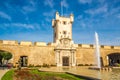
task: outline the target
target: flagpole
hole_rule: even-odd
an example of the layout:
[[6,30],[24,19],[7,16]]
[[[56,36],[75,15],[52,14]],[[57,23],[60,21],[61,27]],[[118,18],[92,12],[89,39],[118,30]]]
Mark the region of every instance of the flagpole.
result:
[[63,16],[63,2],[61,0],[61,16]]

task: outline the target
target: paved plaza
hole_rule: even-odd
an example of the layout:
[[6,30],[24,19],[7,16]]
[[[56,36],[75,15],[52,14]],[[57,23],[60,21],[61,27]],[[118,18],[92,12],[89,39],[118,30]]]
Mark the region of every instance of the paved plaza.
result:
[[0,80],[1,80],[2,76],[9,70],[7,69],[3,69],[5,70],[0,69]]
[[79,67],[56,67],[46,68],[42,68],[39,70],[44,71],[58,72],[66,72],[77,75],[89,77],[94,78],[105,80],[119,80],[120,78],[120,70],[114,70],[110,72],[105,71],[101,71],[88,69],[90,67],[86,66],[83,66]]

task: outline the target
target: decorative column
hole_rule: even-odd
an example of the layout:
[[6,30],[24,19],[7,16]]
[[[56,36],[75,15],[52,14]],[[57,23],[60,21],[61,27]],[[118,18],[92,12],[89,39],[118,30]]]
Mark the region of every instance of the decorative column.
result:
[[62,66],[61,62],[61,58],[60,51],[56,51],[56,65],[58,66]]
[[73,55],[71,50],[71,54],[70,58],[71,62],[70,60],[70,66],[72,66],[73,62]]
[[76,66],[76,54],[74,50],[73,53],[73,66]]
[[72,57],[71,55],[72,61],[72,66],[75,66],[76,64],[76,60],[75,51],[71,51],[71,53]]

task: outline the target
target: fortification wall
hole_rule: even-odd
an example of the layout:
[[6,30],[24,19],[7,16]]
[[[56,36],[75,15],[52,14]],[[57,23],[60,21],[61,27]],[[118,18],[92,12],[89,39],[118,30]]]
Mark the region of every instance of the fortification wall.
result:
[[[93,64],[91,65],[96,64],[95,61],[95,46],[91,44],[90,45],[86,44],[78,44],[77,51],[76,53],[77,65],[82,65],[80,64],[85,65],[90,65]],[[101,45],[100,48],[100,54],[101,52],[100,56],[101,54],[101,59],[104,66],[108,65],[108,63],[107,56],[112,53],[120,53],[120,46],[111,46]]]
[[0,50],[2,50],[10,52],[13,54],[12,63],[14,63],[14,65],[17,63],[21,55],[22,56],[28,56],[28,65],[32,64],[33,65],[42,65],[43,63],[47,64],[51,64],[55,65],[55,57],[54,50],[54,46],[48,45],[50,46],[45,45],[47,44],[43,42],[35,42],[34,44],[31,42],[23,41],[19,43],[16,41],[12,41],[6,40],[2,41],[1,39],[0,44]]
[[[55,43],[50,43],[46,44],[45,42],[37,42],[33,43],[31,42],[23,41],[19,43],[17,41],[1,40],[0,41],[0,50],[4,50],[12,53],[13,55],[13,57],[11,61],[15,64],[19,60],[20,56],[28,56],[28,66],[29,64],[36,65],[42,65],[43,63],[47,64],[51,64],[55,65],[55,53],[54,51]],[[75,44],[76,50],[76,57],[77,65],[80,64],[86,65],[95,64],[95,59],[94,61],[95,53],[95,46],[91,44],[90,45],[86,44]],[[101,55],[104,65],[107,65],[108,63],[107,59],[107,55],[110,55],[108,54],[119,52],[120,54],[120,46],[107,46],[101,45],[100,48]]]

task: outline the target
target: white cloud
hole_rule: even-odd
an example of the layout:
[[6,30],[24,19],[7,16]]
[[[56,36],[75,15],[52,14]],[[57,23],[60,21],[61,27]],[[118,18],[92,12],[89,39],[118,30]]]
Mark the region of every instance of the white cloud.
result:
[[55,14],[55,10],[51,10],[50,12],[45,12],[44,11],[43,16],[45,16],[45,20],[48,22],[50,22],[54,16]]
[[43,15],[46,17],[53,17],[55,14],[55,10],[52,10],[48,12],[44,12]]
[[27,5],[23,6],[22,8],[22,12],[24,13],[28,12],[26,13],[31,12],[32,12],[36,10],[37,8],[36,4],[37,6],[37,2],[36,2],[32,0],[31,0],[29,1],[28,1]]
[[94,15],[104,13],[105,13],[109,10],[108,9],[107,5],[104,5],[104,6],[97,8],[93,9],[89,9],[84,12],[92,15]]
[[1,17],[10,21],[11,21],[11,16],[10,16],[7,14],[1,11],[0,12],[0,17]]
[[35,11],[35,8],[34,8],[30,6],[24,6],[23,9],[25,12],[31,12]]
[[66,8],[70,7],[69,6],[67,2],[65,1],[67,0],[62,0],[61,2],[61,6],[65,7]]
[[1,26],[10,27],[16,27],[29,29],[39,29],[40,27],[40,25],[36,23],[35,24],[31,24],[19,23],[5,23]]
[[79,3],[86,4],[87,3],[91,3],[93,1],[91,0],[79,0]]
[[45,0],[44,3],[44,5],[48,6],[52,8],[53,8],[54,4],[53,0]]

